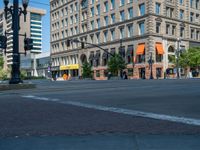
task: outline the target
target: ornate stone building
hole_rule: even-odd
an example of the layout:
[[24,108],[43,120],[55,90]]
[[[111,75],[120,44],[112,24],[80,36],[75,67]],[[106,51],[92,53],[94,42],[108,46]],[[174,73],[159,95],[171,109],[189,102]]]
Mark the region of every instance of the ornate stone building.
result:
[[[107,79],[107,66],[109,55],[96,47],[86,45],[83,49],[79,43],[71,43],[70,47],[67,46],[67,39],[77,39],[98,45],[105,49],[111,53],[119,53],[125,60],[127,64],[127,74],[130,79],[134,78],[138,79],[143,78],[149,79],[150,75],[150,69],[149,60],[151,55],[154,62],[153,65],[153,77],[159,76],[160,78],[164,78],[164,73],[168,67],[170,70],[171,75],[175,74],[174,63],[177,56],[177,51],[182,51],[193,46],[200,46],[200,4],[199,0],[50,0],[51,6],[51,52],[52,70],[57,71],[61,76],[64,71],[73,76],[81,75],[81,67],[83,62],[87,61],[93,66],[94,74],[94,78],[98,80],[103,79]],[[120,41],[122,41],[122,45],[120,45]]]

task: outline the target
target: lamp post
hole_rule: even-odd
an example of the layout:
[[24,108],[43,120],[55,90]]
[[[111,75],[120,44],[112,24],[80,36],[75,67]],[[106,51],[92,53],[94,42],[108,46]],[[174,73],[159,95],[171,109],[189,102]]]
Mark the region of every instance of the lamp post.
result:
[[150,57],[148,61],[150,68],[150,78],[148,79],[153,79],[153,66],[154,60],[152,58],[152,52],[150,52]]
[[181,42],[180,38],[177,38],[177,48],[176,53],[177,57],[176,61],[177,71],[176,69],[177,75],[177,79],[180,79],[180,73],[179,62],[180,48],[180,42]]
[[13,0],[13,6],[8,7],[9,1],[10,0],[4,0],[5,9],[4,7],[5,16],[6,20],[7,18],[8,11],[12,16],[12,21],[13,39],[13,62],[12,67],[11,78],[9,82],[11,84],[17,84],[22,82],[21,78],[20,77],[20,61],[19,44],[19,38],[20,22],[20,18],[21,14],[24,14],[24,22],[26,22],[27,7],[28,5],[29,0],[22,0],[22,3],[24,10],[21,10],[23,9],[19,7],[19,0]]

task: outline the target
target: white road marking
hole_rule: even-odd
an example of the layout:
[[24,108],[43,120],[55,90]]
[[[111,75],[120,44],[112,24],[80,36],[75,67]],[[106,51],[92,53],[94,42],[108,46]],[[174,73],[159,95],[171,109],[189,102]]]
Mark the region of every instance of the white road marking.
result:
[[147,112],[131,110],[122,108],[113,107],[109,107],[97,105],[91,104],[87,104],[79,102],[69,101],[62,101],[58,99],[42,97],[39,97],[31,95],[26,95],[28,96],[22,96],[22,97],[31,99],[47,101],[55,101],[59,103],[71,105],[75,106],[82,107],[86,108],[99,110],[106,111],[123,114],[135,116],[148,118],[162,120],[169,121],[173,122],[186,124],[200,126],[200,119],[197,119],[182,117],[173,116],[169,115],[159,114]]

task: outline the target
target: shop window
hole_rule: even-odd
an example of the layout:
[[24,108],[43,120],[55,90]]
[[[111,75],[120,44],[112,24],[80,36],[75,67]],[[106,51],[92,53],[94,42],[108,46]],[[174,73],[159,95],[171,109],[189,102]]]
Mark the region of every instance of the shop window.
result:
[[137,55],[137,62],[140,63],[144,63],[145,61],[145,54],[143,55]]

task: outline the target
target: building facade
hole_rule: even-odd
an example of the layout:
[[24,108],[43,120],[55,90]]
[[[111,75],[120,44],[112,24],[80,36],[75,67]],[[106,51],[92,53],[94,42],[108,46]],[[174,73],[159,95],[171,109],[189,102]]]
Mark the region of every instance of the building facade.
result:
[[[27,12],[26,22],[24,22],[24,17],[22,14],[20,17],[20,29],[19,33],[21,34],[25,34],[26,32],[26,36],[33,39],[33,49],[30,51],[32,55],[37,54],[42,52],[42,16],[46,14],[46,11],[41,9],[33,8],[28,7]],[[12,54],[13,48],[13,35],[11,34],[7,34],[7,47],[6,51],[9,53],[4,54],[4,60],[5,64],[4,68],[6,69],[12,65],[13,61],[12,62],[13,52]],[[12,18],[11,14],[8,14],[7,21],[5,18],[3,8],[0,12],[0,31],[4,31],[0,33],[4,35],[5,35],[5,31],[8,33],[12,33]],[[24,53],[24,36],[19,36],[19,51],[22,53]],[[23,57],[22,54],[21,57]]]
[[94,76],[95,79],[99,80],[107,79],[107,66],[110,55],[94,46],[86,45],[83,49],[80,43],[71,43],[69,47],[66,40],[70,39],[76,39],[100,46],[112,54],[119,53],[125,60],[127,64],[127,68],[126,71],[129,79],[150,78],[150,66],[149,61],[152,54],[153,63],[153,77],[163,78],[167,68],[169,68],[172,76],[176,74],[174,63],[177,57],[177,51],[182,51],[194,46],[200,46],[200,0],[50,0],[51,8],[51,58],[53,69],[58,71],[61,76],[63,72],[69,72],[72,76],[81,75],[82,71],[81,67],[84,62],[87,61],[93,66]]

